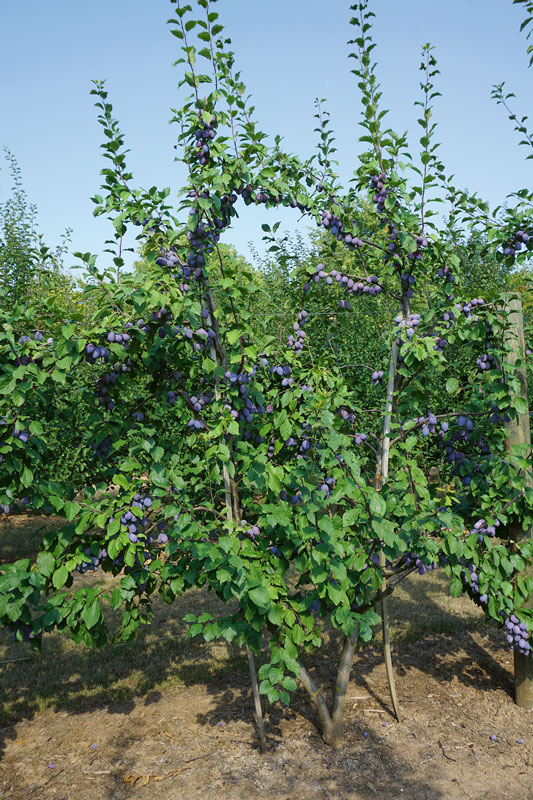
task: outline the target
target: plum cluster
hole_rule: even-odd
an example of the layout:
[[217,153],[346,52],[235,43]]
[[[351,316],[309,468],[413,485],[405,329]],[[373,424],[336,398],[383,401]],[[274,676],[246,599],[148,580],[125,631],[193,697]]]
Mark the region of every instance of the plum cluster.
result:
[[388,227],[386,239],[385,243],[387,252],[384,259],[387,262],[394,253],[395,253],[397,245],[397,241],[399,233],[398,229],[391,223]]
[[130,334],[126,333],[121,333],[110,331],[107,335],[107,342],[112,343],[122,344],[126,350],[128,350],[131,338]]
[[526,623],[520,621],[515,614],[511,614],[504,622],[504,628],[506,631],[506,639],[513,649],[525,656],[531,655],[531,646],[529,640],[529,634]]
[[321,214],[320,224],[328,230],[331,235],[335,236],[339,241],[343,240],[345,233],[344,224],[340,218],[336,216],[333,212],[324,210]]
[[423,560],[418,554],[414,552],[409,551],[403,556],[403,561],[406,566],[410,566],[414,565],[417,569],[420,575],[424,575],[428,570],[431,571],[437,569],[438,565],[436,562],[431,562],[428,564],[424,564]]
[[466,466],[470,464],[470,460],[465,454],[460,451],[455,450],[452,444],[448,443],[445,448],[446,456],[446,461],[452,465],[452,473],[456,471],[460,467]]
[[115,408],[115,404],[110,395],[110,390],[117,382],[119,374],[126,373],[130,373],[133,367],[133,361],[128,357],[123,363],[117,362],[113,365],[113,370],[102,375],[97,380],[95,386],[95,395],[100,405],[111,411]]
[[428,247],[429,243],[425,237],[421,236],[417,236],[415,240],[416,250],[412,251],[407,254],[407,258],[410,260],[421,261],[423,258],[423,250]]
[[415,329],[420,323],[420,313],[410,313],[406,319],[401,313],[395,317],[395,321],[398,325],[396,331],[396,335],[400,335],[404,329],[409,340],[415,335]]
[[[350,424],[355,424],[355,416],[354,412],[345,408],[340,408],[338,412],[342,418],[344,420]],[[353,435],[354,441],[356,445],[360,445],[367,441],[367,434],[362,432],[355,432]]]
[[472,312],[475,308],[483,305],[485,301],[481,298],[475,298],[462,305],[459,303],[455,305],[456,309],[465,315],[466,318],[470,317]]
[[[159,266],[179,269],[181,265],[178,257],[176,247],[170,247],[168,251],[163,248],[161,250],[160,255],[156,258],[155,263]],[[190,270],[189,275],[190,277]]]
[[493,525],[487,525],[486,521],[483,519],[477,521],[474,525],[472,530],[470,531],[470,535],[475,535],[477,538],[480,544],[483,540],[483,536],[486,535],[492,538],[496,535],[496,530],[500,525],[500,521],[496,519]]
[[413,297],[413,288],[416,282],[416,278],[411,273],[408,272],[400,274],[402,293],[409,299]]
[[19,621],[8,624],[8,630],[13,633],[13,637],[15,641],[21,641],[26,643],[34,639],[42,639],[42,633],[34,633],[29,625],[24,624]]
[[305,436],[302,441],[299,450],[299,457],[306,458],[309,452],[314,446],[307,436]]
[[99,442],[93,441],[90,446],[96,455],[101,461],[105,461],[108,457],[112,449],[112,445],[113,441],[111,436],[108,435],[103,439]]
[[472,595],[477,596],[479,601],[482,605],[488,602],[488,594],[479,595],[479,577],[474,564],[467,565],[461,572],[460,576],[464,586],[467,588]]
[[376,275],[366,276],[361,279],[353,278],[336,270],[332,270],[330,274],[331,278],[336,280],[348,292],[354,295],[365,294],[372,296],[379,294],[383,291],[383,287],[379,283],[379,277]]
[[[43,341],[43,335],[40,331],[36,331],[33,338],[27,335],[21,335],[18,340],[18,344],[23,345],[33,341],[40,343]],[[26,366],[31,363],[38,362],[42,360],[40,356],[35,358],[30,354],[25,354],[27,355],[18,356],[19,365]],[[50,336],[45,343],[49,346],[53,344],[53,340]]]
[[292,385],[293,381],[292,376],[291,378],[292,371],[291,367],[287,365],[278,365],[270,368],[270,373],[277,376],[281,377],[281,384],[284,389]]
[[[465,439],[468,441],[468,433],[472,431],[474,427],[474,422],[467,416],[462,414],[457,417],[456,423],[459,428],[464,430],[460,437]],[[463,435],[466,433],[467,435]]]
[[330,476],[326,476],[321,484],[320,483],[319,489],[328,499],[334,487],[335,482],[334,478]]
[[84,574],[88,571],[98,572],[101,561],[108,557],[107,549],[103,548],[95,555],[93,554],[91,548],[85,548],[84,553],[89,559],[83,561],[75,567],[76,571]]
[[[429,413],[427,417],[422,417],[418,418],[417,423],[421,428],[422,435],[426,437],[437,432],[437,428],[438,422],[437,418],[433,413]],[[438,433],[441,438],[448,430],[449,426],[447,422],[443,421],[440,426]]]
[[[298,489],[294,495],[290,497],[290,504],[294,506],[301,502],[303,498],[302,491]],[[283,498],[281,499],[285,499],[287,498]]]
[[386,174],[382,172],[378,175],[373,175],[370,179],[370,184],[369,188],[373,192],[372,201],[375,205],[378,212],[383,214],[385,211],[385,201],[391,192],[391,188],[386,183]]
[[446,266],[440,268],[437,273],[438,277],[445,279],[445,282],[452,283],[454,282],[455,278],[450,266],[446,265]]
[[[228,391],[231,387],[238,388],[239,397],[242,402],[239,409],[235,408],[236,402],[230,403],[230,398],[226,395],[225,409],[229,410],[234,419],[241,419],[251,424],[253,416],[257,414],[262,415],[268,412],[272,411],[272,406],[257,405],[249,395],[250,383],[257,373],[257,368],[254,364],[250,372],[236,373],[232,371],[226,371],[225,376]],[[285,367],[280,366],[271,368],[270,373],[288,377],[291,373],[290,367]],[[245,431],[245,437],[248,441],[252,435],[250,431]],[[264,366],[268,366],[267,360],[263,359],[261,363]],[[263,439],[257,442],[262,444]]]
[[282,489],[280,492],[280,499],[283,501],[288,501],[292,506],[296,505],[302,501],[303,497],[302,491],[299,489],[296,490],[294,495],[290,496],[286,490]]
[[494,404],[491,409],[493,413],[491,415],[490,419],[491,423],[496,424],[507,422],[510,422],[510,418],[508,413],[506,411],[502,414],[498,405]]
[[[220,235],[219,231],[225,226],[224,222],[228,223],[228,219],[226,215],[219,218],[215,218],[213,225],[199,218],[195,211],[191,210],[190,215],[191,219],[189,223],[195,226],[187,232],[187,239],[190,246],[190,250],[187,259],[187,266],[191,272],[191,277],[199,282],[203,275],[202,268],[205,266],[208,254],[214,251],[214,246],[220,241]],[[185,268],[181,268],[184,275],[186,278]]]
[[443,313],[443,317],[442,318],[446,328],[450,329],[455,320],[455,314],[452,310],[448,310]]
[[91,343],[88,343],[85,347],[84,351],[86,360],[90,363],[93,364],[97,363],[100,359],[101,362],[107,362],[109,359],[109,352],[107,348],[103,346],[99,346]]
[[[43,335],[41,331],[37,330],[34,334],[33,339],[35,341],[39,343],[43,341]],[[18,340],[19,344],[27,343],[33,341],[31,337],[27,335],[22,335]],[[46,345],[53,345],[53,338],[49,337],[46,341]]]
[[30,435],[30,434],[24,431],[21,431],[15,428],[12,432],[11,435],[12,437],[17,439],[23,443],[24,444],[25,444],[29,441]]
[[93,344],[89,343],[85,345],[85,357],[89,364],[95,364],[99,360],[103,361],[101,362],[109,361],[109,350],[105,347],[99,345]]
[[[158,544],[163,545],[168,542],[168,535],[166,531],[166,525],[164,521],[161,521],[156,524],[156,530],[158,531],[157,540]],[[147,540],[147,544],[152,544],[154,540],[152,536],[148,533]],[[174,518],[177,519],[177,516]]]
[[[469,442],[474,425],[471,419],[465,415],[460,415],[457,419],[457,425],[460,430],[454,430],[449,438],[448,442],[444,444],[447,462],[452,465],[451,473],[455,474],[468,467],[469,472],[461,478],[463,486],[469,486],[471,482],[473,472],[479,472],[481,468],[478,464],[473,464],[469,458],[463,453],[455,449],[452,442],[462,441]],[[479,440],[478,444],[480,444],[482,450],[486,452],[488,448],[483,446],[483,442]]]
[[271,436],[268,447],[267,452],[267,458],[270,460],[274,457],[275,453],[276,436]]
[[1,504],[0,502],[0,516],[3,515],[9,515],[11,511],[11,509],[10,505],[6,504]]
[[[526,623],[520,621],[515,614],[511,614],[504,621],[503,626],[506,633],[505,638],[512,648],[521,654],[527,656],[531,654],[531,646],[529,640],[529,633]],[[465,568],[461,572],[461,579],[465,587],[471,595],[482,607],[486,607],[489,601],[489,595],[486,593],[480,594],[479,584],[480,579],[475,566],[464,564]],[[499,613],[502,617],[505,613],[501,611]],[[497,592],[501,595],[501,590]]]
[[514,255],[521,250],[522,250],[523,246],[528,244],[530,238],[529,234],[519,229],[514,235],[513,239],[503,248],[503,254],[507,256]]
[[341,407],[338,411],[338,412],[342,418],[342,419],[351,424],[355,423],[355,417],[354,412],[343,407]]
[[477,358],[476,363],[479,369],[483,372],[488,370],[492,368],[496,369],[499,368],[499,364],[496,358],[492,354],[488,353],[484,353],[479,357]]
[[201,327],[195,330],[185,325],[183,326],[173,326],[170,331],[162,327],[158,331],[160,338],[165,338],[168,333],[183,337],[184,341],[189,341],[194,351],[199,352],[203,350],[206,343],[213,342],[216,338],[215,332],[211,329],[207,330]]
[[[326,285],[331,285],[336,281],[348,294],[359,295],[367,295],[374,296],[383,292],[383,288],[379,282],[379,277],[376,275],[366,276],[363,278],[353,277],[334,269],[328,274],[324,269],[324,264],[319,264],[316,269],[315,273],[311,279],[313,283],[317,283],[321,280],[325,280]],[[350,309],[351,307],[349,302],[345,301],[340,307]],[[309,284],[305,284],[304,288],[309,288]]]
[[[138,493],[135,494],[130,508],[123,513],[120,518],[120,522],[123,530],[127,531],[129,540],[134,544],[138,542],[141,535],[144,539],[144,533],[143,529],[148,525],[147,521],[146,514],[150,512],[153,502],[152,498],[148,495],[142,495]],[[152,537],[146,537],[147,543],[151,543],[148,539],[154,540]],[[139,513],[133,512],[134,507]]]
[[172,315],[163,307],[152,312],[150,316],[150,321],[159,325],[158,334],[161,339],[165,338],[166,334],[166,330],[163,326],[166,322],[170,322]]
[[290,334],[287,341],[287,347],[299,353],[303,349],[306,336],[306,333],[304,329],[308,319],[308,312],[304,309],[298,313],[297,320],[293,325],[294,334]]
[[195,131],[196,145],[199,156],[199,162],[201,166],[207,165],[210,155],[210,143],[214,140],[216,133],[216,120],[214,116],[210,122],[203,121],[202,112],[198,112],[198,116],[201,124]]
[[383,371],[379,370],[377,371],[373,371],[371,379],[372,382],[372,386],[375,387],[383,383],[383,376],[384,375]]
[[436,351],[443,353],[445,348],[448,344],[447,340],[445,338],[439,337],[438,335],[434,337],[435,341],[435,344],[433,348]]
[[187,425],[190,429],[197,430],[201,430],[206,428],[205,422],[203,420],[199,419],[193,417],[189,419]]
[[[249,526],[249,524],[246,519],[242,519],[241,524],[245,529],[245,535],[253,541],[260,536],[260,529],[257,525],[253,525]],[[241,540],[243,537],[242,533],[237,534]]]
[[[138,319],[135,324],[137,328],[138,328],[146,333],[150,333],[150,326],[146,321],[142,319]],[[133,327],[133,323],[128,323],[127,322],[126,327]]]
[[[246,205],[250,205],[252,202],[258,205],[267,203],[270,201],[277,205],[280,201],[279,197],[271,198],[268,193],[262,190],[256,192],[250,184],[249,184],[236,189],[237,193],[241,195]],[[299,206],[298,202],[294,204],[289,200],[289,204],[295,208]],[[303,206],[300,206],[301,210],[305,210]]]

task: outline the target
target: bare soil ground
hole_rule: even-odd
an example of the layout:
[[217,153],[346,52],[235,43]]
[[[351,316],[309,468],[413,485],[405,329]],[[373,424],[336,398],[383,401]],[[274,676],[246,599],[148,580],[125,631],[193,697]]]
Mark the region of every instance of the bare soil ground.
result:
[[[245,657],[238,648],[186,639],[182,617],[190,611],[220,611],[220,604],[206,592],[195,592],[170,609],[161,603],[156,609],[156,623],[130,645],[93,651],[53,635],[44,643],[42,656],[34,656],[3,633],[0,637],[0,663],[0,718],[0,797],[12,800],[208,800],[240,800],[245,797],[282,800],[310,798],[444,800],[533,800],[533,712],[517,708],[512,701],[512,654],[504,646],[502,634],[484,624],[477,609],[465,598],[449,598],[444,575],[411,578],[391,600],[395,668],[402,711],[400,723],[392,715],[379,640],[356,655],[350,684],[344,743],[335,751],[322,742],[314,713],[304,692],[296,692],[289,708],[264,704],[270,752],[264,755],[259,752]],[[16,531],[18,552],[30,553],[37,534],[36,519],[0,525],[0,548],[3,557]],[[325,645],[323,657],[308,661],[316,679],[326,690],[331,684],[337,648],[333,639]],[[88,575],[80,580],[108,580]]]

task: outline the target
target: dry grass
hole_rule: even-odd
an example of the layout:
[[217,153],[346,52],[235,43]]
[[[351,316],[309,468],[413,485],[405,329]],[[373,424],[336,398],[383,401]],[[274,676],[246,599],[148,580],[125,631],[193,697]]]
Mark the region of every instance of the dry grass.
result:
[[[112,703],[133,704],[136,697],[149,695],[155,698],[170,687],[205,683],[210,676],[245,671],[248,663],[239,647],[221,642],[207,644],[198,639],[187,639],[188,625],[182,621],[186,614],[208,612],[217,617],[227,612],[227,607],[207,590],[193,590],[169,607],[158,597],[154,598],[154,623],[142,629],[134,642],[126,645],[108,645],[100,651],[76,644],[58,633],[45,637],[41,654],[34,654],[28,646],[15,643],[8,632],[0,631],[0,663],[0,677],[3,702],[0,708],[0,724],[47,708],[79,711]],[[445,575],[438,573],[424,576],[413,575],[401,585],[390,601],[392,637],[397,647],[403,642],[414,642],[432,633],[452,633],[477,630],[485,626],[483,615],[467,597],[453,598],[449,596]],[[0,560],[4,562],[34,555],[43,532],[53,525],[53,521],[20,516],[0,523]],[[117,579],[100,574],[76,575],[75,586],[88,582],[110,587]],[[329,635],[326,642],[324,656],[336,651],[335,637]]]

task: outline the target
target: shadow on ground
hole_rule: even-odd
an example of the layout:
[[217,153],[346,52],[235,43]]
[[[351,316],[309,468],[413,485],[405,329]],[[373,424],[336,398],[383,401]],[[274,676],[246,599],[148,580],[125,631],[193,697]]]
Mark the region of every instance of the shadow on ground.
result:
[[[172,688],[206,688],[211,703],[196,714],[196,724],[211,728],[240,719],[254,726],[254,713],[245,653],[236,646],[186,638],[188,627],[182,620],[186,613],[222,615],[228,610],[211,592],[195,590],[169,607],[156,600],[154,624],[140,631],[135,643],[119,646],[108,646],[99,651],[79,646],[55,634],[43,643],[43,653],[25,659],[29,652],[11,642],[5,632],[0,634],[1,661],[0,684],[2,690],[0,748],[16,737],[15,724],[47,708],[76,715],[104,709],[109,715],[128,715],[141,704],[149,707],[160,702],[164,692]],[[512,695],[512,675],[492,654],[504,646],[499,633],[485,626],[479,612],[467,598],[453,599],[447,595],[444,575],[423,577],[415,576],[404,582],[390,602],[391,623],[394,636],[394,667],[402,688],[400,696],[404,702],[421,700],[409,695],[409,675],[418,670],[446,687],[455,678],[461,685],[488,692],[499,690]],[[340,797],[353,783],[354,767],[347,750],[352,739],[363,736],[357,725],[353,725],[340,751],[333,751],[322,743],[314,710],[303,691],[295,692],[290,709],[277,704],[265,710],[269,740],[274,751],[282,745],[285,731],[302,718],[314,727],[312,746],[324,752],[324,758],[335,763],[334,787]],[[389,697],[385,691],[378,695],[367,678],[383,661],[378,639],[356,655],[351,680],[366,691],[385,714],[384,719],[392,719]],[[424,784],[413,779],[407,766],[376,740],[373,749],[377,782],[393,773],[404,788],[404,797],[425,797]],[[322,652],[308,659],[306,664],[327,695],[333,684],[338,652],[335,636],[330,636]],[[114,743],[117,756],[131,744],[131,732],[118,735]],[[433,789],[431,798],[445,797]]]

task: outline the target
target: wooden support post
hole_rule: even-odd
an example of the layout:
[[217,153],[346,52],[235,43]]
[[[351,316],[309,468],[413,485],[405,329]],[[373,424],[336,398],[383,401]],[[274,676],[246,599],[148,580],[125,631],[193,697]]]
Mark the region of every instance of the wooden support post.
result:
[[[509,326],[505,333],[505,342],[513,349],[506,358],[514,367],[514,376],[518,378],[520,384],[519,393],[522,398],[528,401],[526,371],[525,366],[515,367],[518,359],[525,360],[525,348],[522,306],[520,297],[515,295],[508,295],[505,301],[505,313]],[[525,656],[515,651],[514,656],[515,701],[518,706],[526,708],[533,708],[533,655]],[[506,447],[509,452],[514,445],[527,444],[531,448],[531,442],[529,410],[524,413],[519,413],[516,419],[506,424]],[[509,536],[518,541],[527,537],[533,536],[533,529],[524,531],[520,522],[512,522],[509,526]],[[533,475],[530,468],[526,475],[526,486],[533,487]],[[531,609],[533,602],[533,597],[530,596],[525,606]],[[528,456],[531,458],[531,449]]]
[[[394,392],[396,384],[396,375],[399,347],[395,339],[392,349],[387,388],[386,403],[382,434],[380,442],[374,485],[377,490],[381,489],[383,483],[387,481],[389,470],[390,433]],[[385,595],[381,601],[381,609],[384,657],[387,679],[394,711],[397,721],[400,722],[400,706],[396,690],[391,648],[388,609],[388,599]],[[379,555],[379,565],[384,568],[386,564],[384,552],[380,548]],[[382,591],[386,590],[388,582],[384,579],[381,587]]]
[[252,652],[247,645],[247,651],[254,703],[259,735],[261,750],[264,753],[268,751],[268,746],[266,736],[259,691],[255,666],[255,660]]

